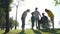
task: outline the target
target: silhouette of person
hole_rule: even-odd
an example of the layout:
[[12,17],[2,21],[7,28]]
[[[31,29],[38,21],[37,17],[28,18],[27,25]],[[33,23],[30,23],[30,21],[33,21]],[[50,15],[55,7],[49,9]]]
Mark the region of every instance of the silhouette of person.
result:
[[22,22],[22,31],[24,31],[25,25],[25,19],[27,15],[28,12],[30,12],[30,9],[26,9],[28,10],[24,11],[21,18]]
[[36,6],[34,13],[36,24],[36,28],[38,27],[37,23],[38,25],[39,15],[41,17],[40,13],[39,12],[37,7]]
[[48,17],[44,15],[46,14],[42,13],[42,15],[41,19],[43,28],[48,28],[49,24],[48,23]]
[[54,15],[50,10],[46,9],[45,10],[46,14],[47,13],[51,20],[53,28],[54,30]]
[[35,18],[34,17],[34,12],[30,13],[32,14],[31,18],[32,28],[33,30]]
[[38,28],[40,31],[40,24],[42,23],[40,18],[38,21]]

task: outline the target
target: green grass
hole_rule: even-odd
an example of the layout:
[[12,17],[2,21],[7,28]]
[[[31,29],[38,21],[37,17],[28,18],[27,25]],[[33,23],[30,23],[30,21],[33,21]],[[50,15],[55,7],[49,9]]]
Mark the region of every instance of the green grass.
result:
[[0,34],[4,33],[4,30],[0,30]]
[[[54,29],[48,30],[43,30],[45,29],[38,30],[34,30],[29,29],[25,30],[25,32],[20,31],[22,30],[9,30],[11,31],[6,34],[60,34],[60,29],[58,29],[52,30]],[[4,32],[4,30],[0,30],[0,34],[3,34]]]

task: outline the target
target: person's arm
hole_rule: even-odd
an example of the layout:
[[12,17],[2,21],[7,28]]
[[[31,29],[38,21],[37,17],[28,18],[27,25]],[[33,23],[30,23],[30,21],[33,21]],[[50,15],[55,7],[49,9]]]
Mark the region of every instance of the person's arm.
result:
[[41,14],[39,12],[39,14],[41,18]]
[[41,18],[41,14],[38,12],[40,16]]

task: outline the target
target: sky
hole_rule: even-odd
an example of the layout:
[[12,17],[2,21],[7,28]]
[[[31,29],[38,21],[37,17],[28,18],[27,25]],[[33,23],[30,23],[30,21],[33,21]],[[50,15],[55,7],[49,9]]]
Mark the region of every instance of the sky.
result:
[[[37,6],[38,7],[38,11],[40,12],[40,15],[41,13],[45,13],[46,16],[48,15],[45,13],[45,11],[44,11],[46,7],[47,9],[51,10],[55,17],[54,17],[54,24],[55,24],[54,26],[55,26],[55,28],[60,28],[59,22],[60,22],[60,5],[54,6],[54,0],[24,0],[24,1],[21,1],[21,0],[14,0],[14,2],[11,4],[12,9],[10,13],[10,17],[13,17],[14,20],[16,19],[16,6],[14,4],[16,4],[17,5],[17,1],[20,1],[19,3],[19,7],[18,8],[17,20],[19,23],[18,29],[21,29],[21,24],[23,23],[21,22],[21,16],[22,14],[26,9],[30,9],[30,12],[28,14],[26,19],[26,23],[25,23],[26,25],[25,25],[26,27],[25,27],[25,30],[26,28],[30,28],[31,27],[31,22],[28,21],[31,19],[31,12],[33,12]],[[13,3],[15,3],[13,4]],[[29,26],[30,26],[30,27]]]

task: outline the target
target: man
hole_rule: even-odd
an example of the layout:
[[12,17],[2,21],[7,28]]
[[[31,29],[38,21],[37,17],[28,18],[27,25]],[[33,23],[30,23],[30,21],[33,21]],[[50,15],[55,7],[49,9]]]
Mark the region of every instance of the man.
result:
[[41,21],[42,23],[43,28],[49,28],[49,26],[48,17],[44,15],[46,14],[42,13]]
[[29,12],[31,11],[28,9],[25,11],[24,11],[21,18],[22,22],[22,31],[24,31],[25,25],[25,19],[27,15],[28,11]]
[[47,13],[51,20],[53,28],[54,30],[54,16],[52,12],[50,10],[46,9],[45,10],[46,14]]
[[[41,17],[40,13],[39,12],[37,7],[36,6],[34,13],[36,23],[36,27],[37,29],[37,24],[39,19],[39,15]],[[38,24],[38,26],[39,26],[39,25]]]

